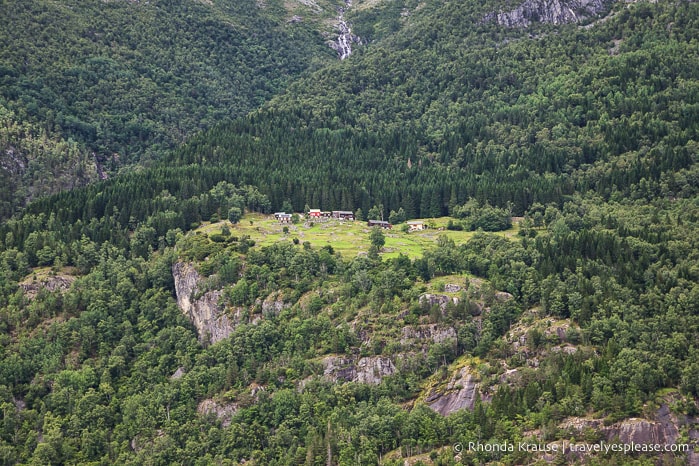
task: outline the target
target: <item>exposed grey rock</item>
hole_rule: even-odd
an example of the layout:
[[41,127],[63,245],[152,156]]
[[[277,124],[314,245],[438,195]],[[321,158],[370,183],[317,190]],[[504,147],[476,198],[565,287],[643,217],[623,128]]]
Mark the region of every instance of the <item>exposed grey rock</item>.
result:
[[677,436],[677,430],[675,425],[671,431],[665,431],[661,423],[644,419],[632,418],[623,421],[605,430],[605,434],[610,441],[617,438],[623,443],[630,444],[628,443],[650,444],[673,443]]
[[199,403],[197,408],[197,412],[202,415],[214,414],[221,422],[223,427],[228,427],[231,423],[232,418],[238,410],[237,404],[233,403],[224,403],[218,402],[212,399],[206,399]]
[[393,375],[396,371],[395,366],[390,358],[384,357],[364,357],[359,360],[357,364],[357,373],[354,381],[369,384],[379,384],[384,376]]
[[23,174],[26,170],[28,163],[27,158],[13,147],[11,146],[5,150],[5,156],[0,158],[0,168],[16,176]]
[[528,27],[531,23],[538,22],[558,25],[563,24],[580,22],[597,16],[606,11],[608,7],[614,0],[526,0],[512,10],[491,13],[485,17],[485,21],[494,21],[503,27],[518,28]]
[[447,292],[457,292],[461,291],[462,287],[460,285],[454,284],[446,284],[444,287],[444,291]]
[[352,381],[356,375],[356,368],[352,359],[351,358],[329,356],[324,358],[322,362],[324,367],[324,376],[334,382],[341,380],[348,381]]
[[[153,446],[153,439],[144,438],[140,435],[136,435],[130,442],[130,446],[133,451],[138,452],[149,446]],[[166,435],[162,429],[157,429],[155,433],[155,439],[164,437]],[[43,442],[43,439],[39,440]]]
[[180,366],[170,377],[171,380],[177,380],[181,378],[185,373],[185,372],[184,368]]
[[72,276],[62,275],[58,275],[54,276],[49,276],[36,280],[20,283],[19,285],[29,300],[34,299],[42,289],[50,291],[60,291],[62,292],[68,290],[76,278]]
[[461,409],[473,409],[476,399],[480,397],[479,386],[475,378],[469,371],[469,367],[464,367],[453,376],[445,387],[440,387],[436,388],[427,396],[426,401],[429,407],[435,411],[445,416]]
[[232,320],[218,303],[221,297],[221,291],[209,291],[196,300],[192,298],[197,289],[200,276],[191,264],[178,262],[172,267],[178,306],[194,325],[197,330],[199,342],[215,343],[228,337],[232,332],[236,324],[240,322],[242,312],[237,312]]
[[562,352],[571,355],[571,354],[575,354],[578,350],[578,348],[574,346],[567,344],[564,345],[554,346],[550,348],[550,351],[554,353],[558,352]]
[[519,370],[516,368],[512,369],[510,369],[505,371],[499,378],[500,383],[508,383],[508,384],[515,381],[520,378],[519,377]]
[[564,327],[560,326],[562,327],[556,327],[555,330],[556,335],[561,341],[565,341],[568,327]]
[[[673,414],[666,403],[663,403],[652,419],[632,418],[621,421],[605,427],[603,419],[569,418],[559,425],[559,428],[582,432],[587,429],[591,429],[601,432],[607,442],[619,442],[625,444],[635,443],[640,444],[657,444],[672,445],[680,442],[680,430],[687,428],[689,439],[699,438],[699,431],[696,426],[699,421],[696,417]],[[686,464],[699,465],[699,455],[691,450],[686,457]]]
[[298,0],[298,2],[314,11],[315,13],[319,13],[322,12],[322,8],[313,0]]
[[437,324],[426,324],[428,325],[408,326],[402,328],[401,344],[405,345],[411,341],[409,340],[430,340],[436,343],[441,343],[451,339],[456,340],[458,335],[453,327],[442,327]]
[[349,381],[370,384],[376,384],[380,383],[383,377],[396,373],[396,368],[393,362],[390,358],[377,356],[371,357],[363,357],[356,361],[351,358],[336,356],[329,356],[323,359],[324,372],[324,376],[333,382],[342,381]]
[[602,419],[569,418],[559,425],[560,428],[575,430],[581,432],[587,429],[593,429],[601,432],[607,441],[618,441],[622,443],[674,443],[677,437],[677,427],[671,424],[667,432],[662,423],[645,419],[637,418],[630,418],[605,427]]
[[252,385],[250,392],[252,397],[256,400],[258,399],[258,393],[265,391],[265,387],[260,385],[254,384]]
[[458,297],[451,297],[446,295],[425,293],[420,296],[419,299],[420,304],[425,305],[431,306],[438,305],[441,311],[443,312],[446,310],[447,304],[451,301],[454,305],[458,305],[460,301]]
[[25,408],[26,410],[26,403],[23,399],[19,398],[19,399],[13,397],[13,403],[18,411],[23,411]]
[[496,301],[505,302],[510,300],[513,299],[513,295],[509,293],[501,291],[498,291],[494,293]]
[[291,306],[283,301],[281,294],[277,293],[273,293],[268,296],[261,303],[261,310],[264,315],[272,314],[276,315],[282,310]]

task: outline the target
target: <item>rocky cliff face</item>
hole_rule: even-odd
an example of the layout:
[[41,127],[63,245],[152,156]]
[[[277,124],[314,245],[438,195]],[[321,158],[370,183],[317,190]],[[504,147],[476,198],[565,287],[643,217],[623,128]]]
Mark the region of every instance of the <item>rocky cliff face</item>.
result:
[[508,11],[493,12],[485,17],[485,21],[494,21],[503,26],[513,28],[527,27],[531,24],[536,22],[552,24],[563,24],[580,22],[597,16],[606,11],[613,0],[526,0],[517,7]]
[[349,381],[370,384],[379,384],[383,377],[396,373],[396,368],[393,362],[390,358],[377,356],[373,357],[364,357],[357,360],[352,358],[332,356],[329,356],[323,359],[324,372],[324,376],[328,379],[334,382],[341,381]]
[[232,318],[225,314],[223,308],[218,304],[221,296],[221,291],[209,291],[197,299],[193,299],[199,283],[200,276],[191,264],[178,262],[174,264],[172,269],[178,305],[184,314],[189,318],[196,328],[200,342],[215,343],[228,337],[232,332],[236,324],[240,322],[242,312],[239,312]]
[[[668,404],[664,403],[660,407],[652,419],[633,418],[624,420],[605,427],[603,419],[569,418],[559,425],[559,428],[581,433],[585,430],[590,428],[599,432],[607,442],[617,442],[625,444],[652,444],[671,445],[687,442],[680,438],[680,430],[686,430],[690,443],[695,443],[699,435],[699,418],[671,413]],[[691,450],[687,455],[685,464],[699,465],[699,454]]]
[[416,340],[430,340],[435,343],[442,343],[450,340],[457,341],[457,333],[453,327],[443,327],[436,324],[424,324],[426,325],[410,326],[402,327],[401,344],[405,345]]
[[469,371],[469,367],[464,367],[453,375],[445,387],[433,388],[427,396],[425,400],[429,407],[441,414],[445,416],[464,408],[473,409],[475,403],[477,398],[481,397],[478,384],[475,378]]

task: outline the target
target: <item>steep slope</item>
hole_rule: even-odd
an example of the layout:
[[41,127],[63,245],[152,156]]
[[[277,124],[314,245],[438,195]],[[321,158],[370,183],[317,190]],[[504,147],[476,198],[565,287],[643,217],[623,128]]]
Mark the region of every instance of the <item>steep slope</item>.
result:
[[487,15],[484,19],[494,21],[503,26],[510,27],[528,27],[534,22],[556,24],[576,23],[595,19],[608,10],[608,6],[614,0],[577,0],[567,1],[555,0],[551,1],[543,0],[526,0],[512,10],[501,11]]
[[[221,126],[195,139],[177,155],[178,163],[222,162],[230,165],[231,175],[241,182],[257,184],[264,179],[274,206],[288,198],[299,211],[309,199],[322,208],[367,208],[374,200],[395,211],[400,207],[417,216],[438,216],[471,197],[503,206],[510,202],[518,214],[534,202],[560,201],[563,196],[594,185],[607,197],[613,185],[623,193],[643,178],[656,184],[667,173],[689,168],[695,161],[693,146],[696,140],[697,70],[691,62],[698,52],[692,38],[697,26],[694,4],[620,6],[610,19],[586,29],[573,25],[553,29],[546,25],[525,31],[508,29],[481,20],[490,7],[465,3],[425,4],[406,17],[398,33],[367,47],[352,59],[331,65],[292,85],[286,93],[249,118]],[[632,170],[622,170],[617,161],[620,156],[634,165]],[[668,190],[694,190],[685,183]]]
[[[0,99],[22,125],[30,125],[54,138],[75,141],[80,151],[91,154],[112,174],[120,167],[139,161],[145,163],[182,143],[193,133],[226,119],[244,115],[280,91],[288,81],[305,70],[317,59],[332,59],[334,53],[324,42],[322,20],[336,15],[332,5],[302,21],[289,22],[292,13],[304,11],[298,7],[287,10],[280,2],[230,1],[203,2],[192,0],[140,2],[95,0],[59,2],[33,0],[3,2],[0,6]],[[21,188],[32,191],[37,183],[15,177]],[[44,158],[28,154],[39,164]],[[76,173],[75,184],[85,183]]]
[[0,104],[0,184],[4,187],[0,192],[0,219],[8,218],[15,212],[17,207],[28,201],[66,189],[70,189],[100,179],[101,167],[94,154],[88,152],[76,142],[72,140],[66,140],[46,132],[41,126],[18,121],[14,113]]

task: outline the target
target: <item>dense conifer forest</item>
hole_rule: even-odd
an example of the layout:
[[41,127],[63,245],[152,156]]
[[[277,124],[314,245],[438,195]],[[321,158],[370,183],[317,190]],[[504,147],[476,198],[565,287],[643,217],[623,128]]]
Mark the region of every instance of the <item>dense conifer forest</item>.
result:
[[[308,465],[497,464],[692,464],[696,452],[611,452],[582,456],[522,451],[467,450],[463,445],[618,441],[622,432],[661,424],[664,441],[696,447],[699,387],[699,137],[699,4],[688,2],[613,4],[603,18],[577,24],[506,28],[483,18],[504,5],[494,2],[395,2],[360,3],[347,13],[366,40],[350,58],[311,66],[282,50],[252,55],[282,68],[250,68],[249,92],[224,88],[195,95],[185,82],[163,97],[178,109],[171,117],[192,131],[233,115],[175,148],[178,137],[144,144],[125,130],[123,118],[146,118],[137,100],[121,114],[97,105],[95,114],[57,98],[61,89],[76,99],[93,99],[91,85],[76,93],[54,65],[44,63],[22,89],[46,86],[2,101],[3,145],[24,137],[24,148],[52,152],[61,168],[73,146],[121,144],[137,157],[160,151],[150,163],[87,186],[35,200],[0,226],[0,464],[205,464]],[[353,241],[369,244],[367,254],[343,255],[331,244],[316,244],[309,232],[315,220],[300,217],[311,208],[354,211],[360,218],[392,218],[394,230],[364,229]],[[408,233],[407,219],[446,223],[433,245],[415,254],[387,247]],[[155,22],[164,41],[178,22],[221,48],[204,15],[186,16],[208,2],[180,2],[173,22]],[[223,337],[205,332],[187,310],[197,303],[219,310],[232,325]],[[20,39],[4,38],[3,92],[16,92],[20,48],[6,46]],[[89,131],[33,133],[29,128],[51,112]],[[475,395],[460,409],[444,411],[439,402],[470,387]],[[107,9],[131,8],[154,15],[164,4],[110,2]],[[151,79],[166,79],[158,67],[165,63],[197,67],[189,57],[173,62],[163,55]],[[15,103],[23,95],[32,96],[37,114],[24,114]],[[283,210],[297,215],[283,227],[264,216]],[[224,94],[237,102],[217,111],[206,100]],[[261,241],[269,223],[283,239],[270,244]],[[276,76],[297,74],[280,95]],[[242,6],[229,14],[247,19],[251,12]],[[470,232],[464,241],[453,241],[450,231]],[[110,121],[115,138],[99,139]],[[77,147],[71,160],[86,160]],[[84,183],[98,178],[84,171]]]
[[[68,1],[26,0],[0,3],[0,117],[19,121],[23,129],[19,132],[3,121],[0,136],[3,152],[0,179],[11,181],[17,186],[0,194],[0,218],[8,216],[23,201],[79,185],[138,162],[145,165],[185,141],[189,136],[222,120],[242,116],[277,94],[290,80],[317,62],[333,58],[333,52],[324,43],[320,29],[309,16],[305,22],[287,23],[290,15],[281,2],[269,1],[262,7],[251,0],[218,2],[180,1]],[[88,176],[76,173],[72,178],[62,168],[80,163]],[[36,138],[44,141],[39,150],[33,142]],[[61,177],[65,178],[49,185],[45,181]]]

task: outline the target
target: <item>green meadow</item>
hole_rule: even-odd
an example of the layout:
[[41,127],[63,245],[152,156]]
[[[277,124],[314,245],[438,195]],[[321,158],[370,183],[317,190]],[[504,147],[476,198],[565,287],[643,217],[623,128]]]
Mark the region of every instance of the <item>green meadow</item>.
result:
[[[240,237],[247,235],[259,246],[268,246],[280,241],[293,241],[296,237],[301,245],[307,241],[314,249],[329,245],[346,258],[351,258],[368,252],[370,244],[369,235],[371,230],[364,221],[344,221],[333,219],[314,220],[303,219],[297,224],[280,224],[273,216],[251,213],[245,215],[238,224],[233,225],[228,221],[202,225],[197,231],[208,234],[219,233],[224,225],[228,225],[232,235]],[[402,224],[396,225],[391,229],[384,231],[386,241],[381,255],[386,258],[398,257],[401,253],[413,259],[421,257],[424,251],[434,246],[439,235],[445,235],[458,244],[468,241],[476,232],[468,231],[452,231],[445,229],[450,217],[443,217],[432,219],[421,219],[429,228],[423,231],[409,232],[402,231]],[[506,237],[516,237],[519,225],[515,223],[512,229],[494,234]],[[288,233],[284,233],[284,227],[288,227]]]

